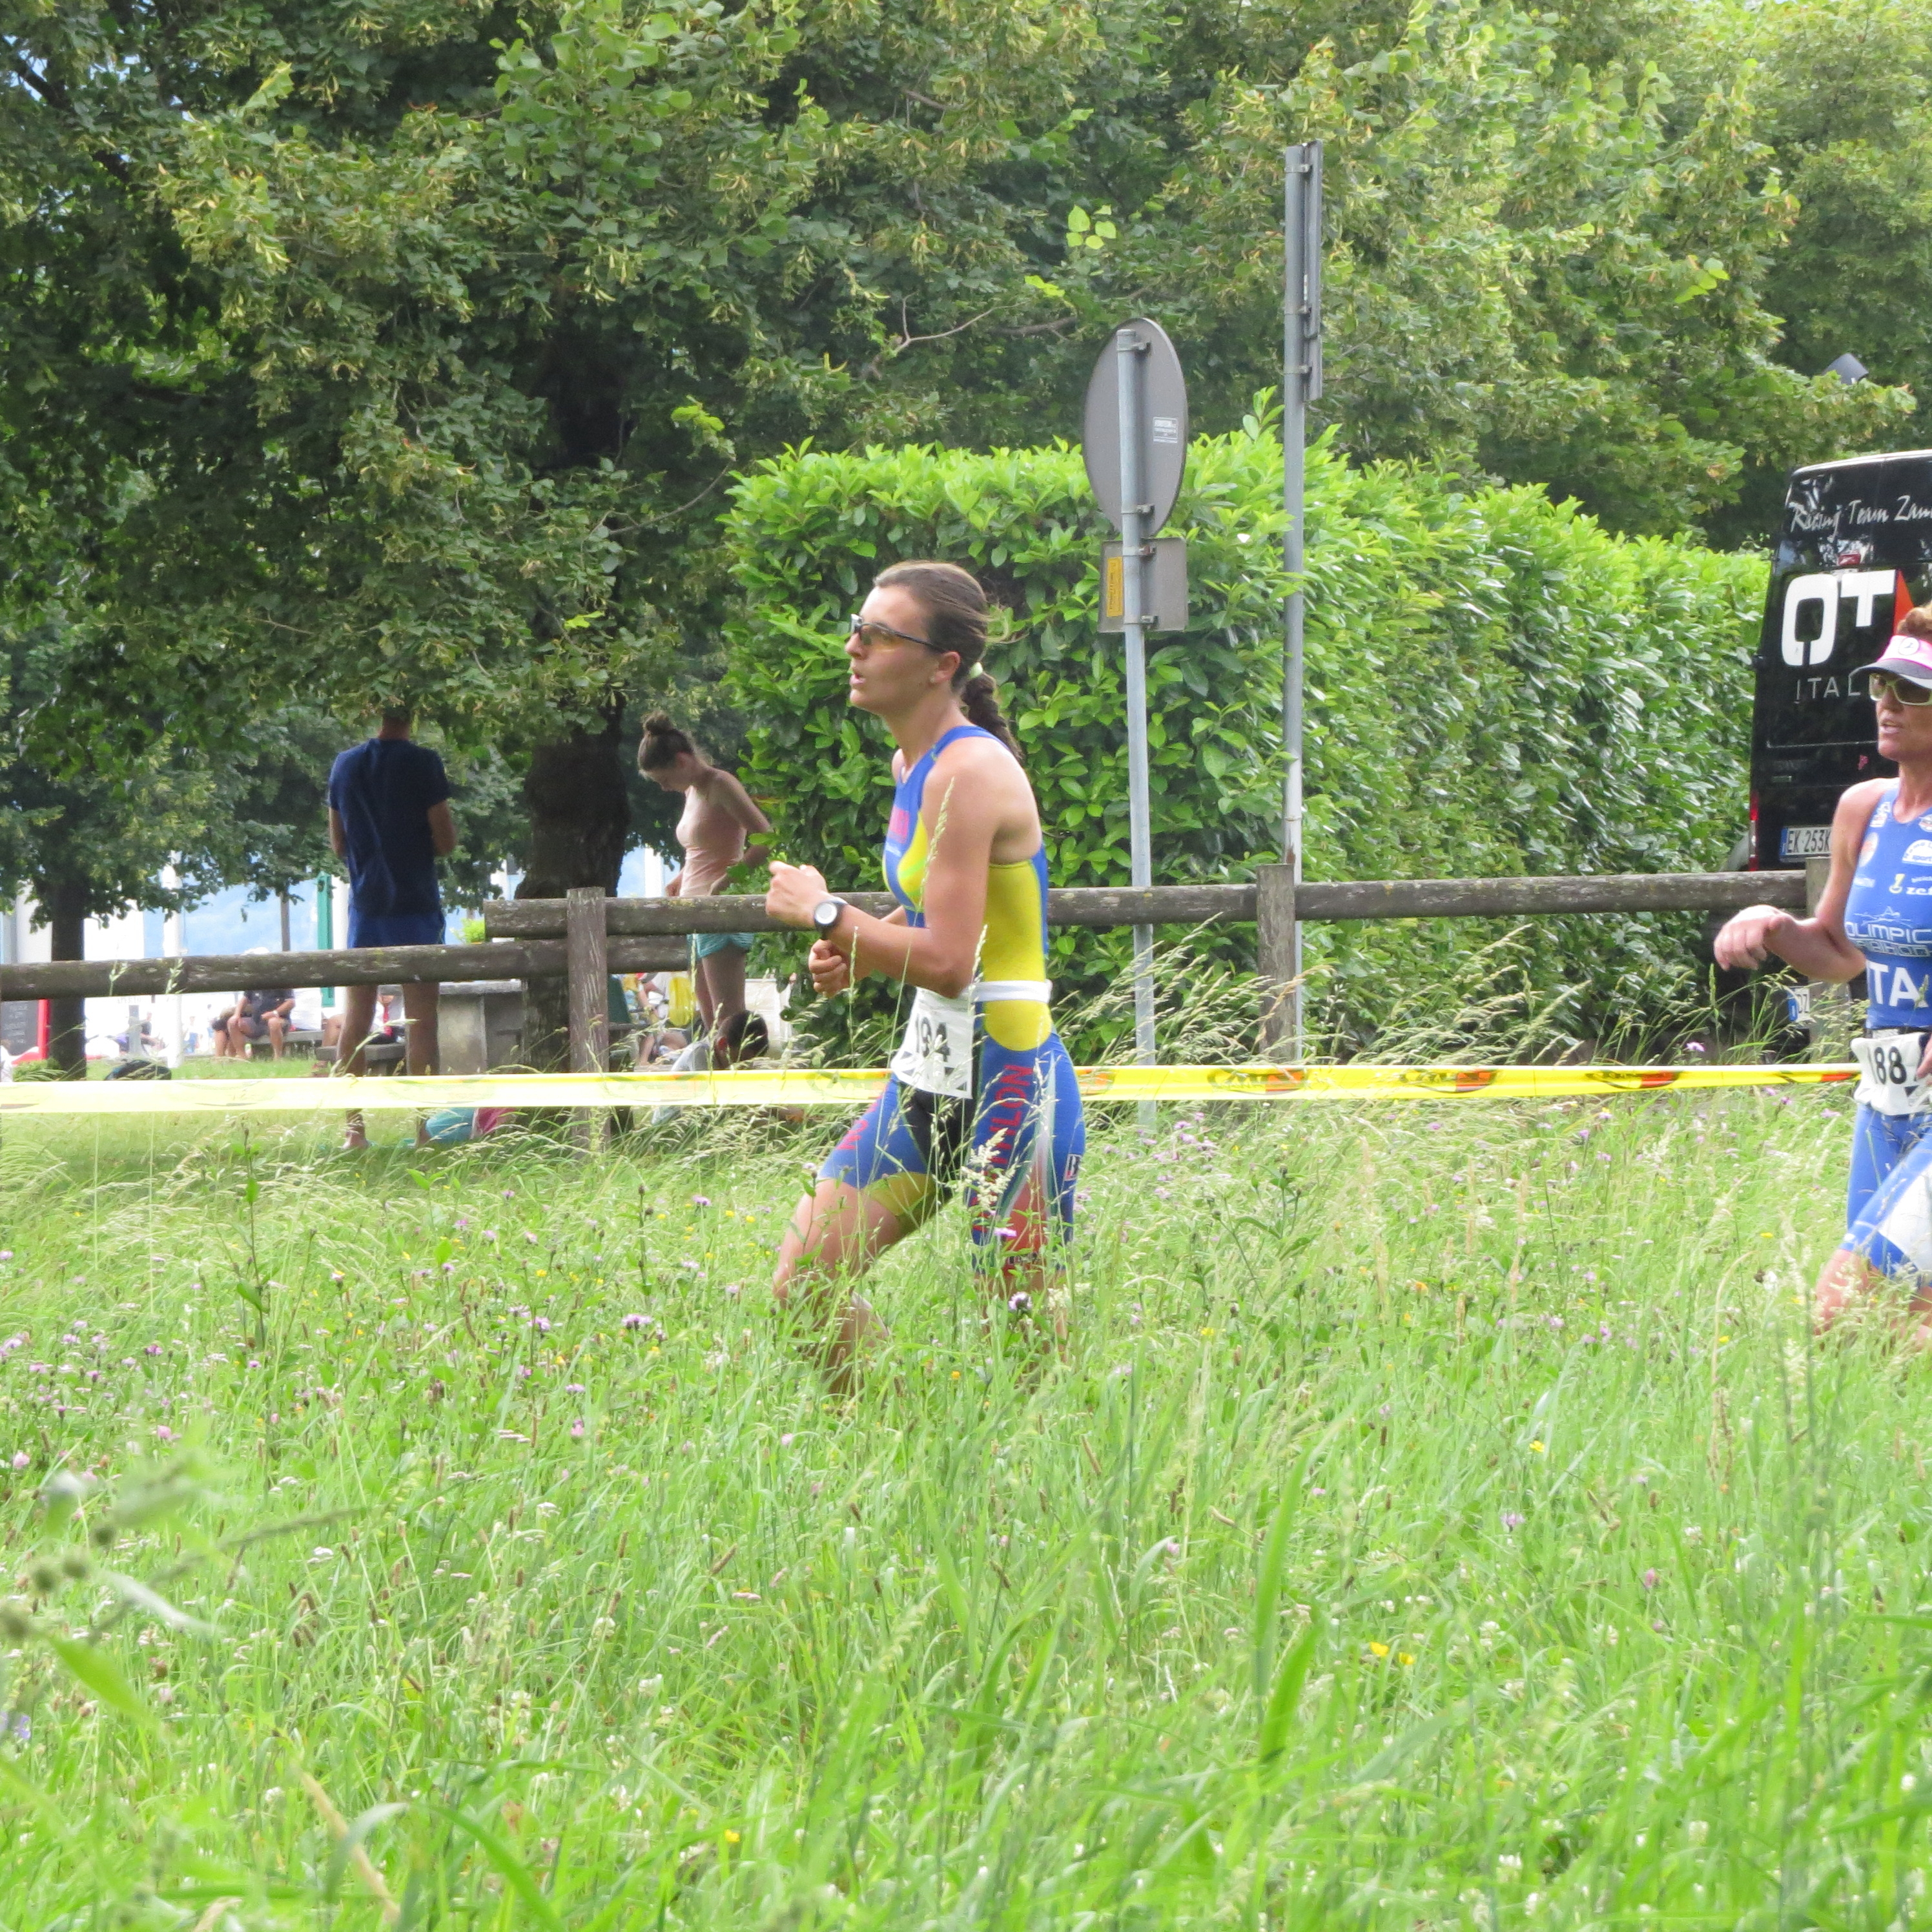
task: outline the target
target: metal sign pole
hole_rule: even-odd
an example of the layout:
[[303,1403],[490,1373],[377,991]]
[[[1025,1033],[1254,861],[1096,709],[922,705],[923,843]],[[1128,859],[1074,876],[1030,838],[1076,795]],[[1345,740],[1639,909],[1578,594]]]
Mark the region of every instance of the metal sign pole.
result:
[[[1139,331],[1130,326],[1116,332],[1118,386],[1123,610],[1129,761],[1131,880],[1135,890],[1151,886],[1150,794],[1144,628],[1144,531],[1149,508],[1145,501],[1141,457],[1145,435],[1143,368],[1147,345]],[[1132,929],[1136,1060],[1142,1065],[1154,1065],[1156,1054],[1152,927],[1137,925]],[[1153,1103],[1142,1102],[1138,1111],[1142,1126],[1154,1125]]]
[[[1286,152],[1283,424],[1285,536],[1284,560],[1291,584],[1285,615],[1284,744],[1286,765],[1282,856],[1297,885],[1301,880],[1304,843],[1304,600],[1300,584],[1304,566],[1304,466],[1307,404],[1322,395],[1320,287],[1322,216],[1321,142],[1292,145]],[[1298,921],[1292,928],[1288,961],[1291,979],[1286,1030],[1288,1058],[1298,1062],[1306,1053],[1300,934]]]

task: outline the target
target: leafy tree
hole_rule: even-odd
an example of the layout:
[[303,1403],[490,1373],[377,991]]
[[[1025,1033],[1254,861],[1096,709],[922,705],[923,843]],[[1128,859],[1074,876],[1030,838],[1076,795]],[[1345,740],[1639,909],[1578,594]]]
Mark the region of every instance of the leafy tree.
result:
[[0,8],[0,496],[17,609],[59,616],[69,729],[98,772],[135,775],[193,748],[232,755],[293,696],[350,718],[376,701],[408,700],[458,748],[494,748],[524,782],[526,892],[613,881],[631,831],[626,709],[646,691],[700,710],[730,592],[715,530],[728,477],[788,443],[1031,442],[1066,428],[1104,326],[1138,308],[1161,313],[1184,344],[1203,428],[1229,427],[1278,370],[1280,146],[1312,134],[1328,142],[1332,223],[1329,419],[1357,456],[1408,455],[1574,494],[1618,529],[1718,528],[1752,475],[1882,440],[1910,398],[1814,381],[1784,364],[1766,286],[1799,214],[1761,129],[1764,88],[1715,11],[1693,35],[1648,0],[1541,15],[1496,0],[1406,8],[1380,0],[1119,0],[961,8],[946,0],[556,1],[532,8],[386,0],[351,10],[202,0],[157,10],[40,0]]
[[1856,354],[1879,382],[1910,386],[1918,400],[1918,418],[1894,432],[1900,442],[1924,443],[1926,400],[1932,398],[1932,136],[1923,105],[1932,92],[1932,18],[1923,7],[1888,0],[1828,7],[1806,0],[1763,9],[1724,0],[1700,10],[1696,31],[1681,41],[1676,58],[1697,76],[1752,64],[1760,138],[1796,206],[1787,244],[1766,265],[1766,305],[1786,320],[1780,357],[1802,371],[1816,371],[1846,351]]
[[[220,868],[205,842],[218,809],[218,789],[204,764],[162,730],[154,734],[143,755],[111,772],[59,775],[66,760],[46,757],[37,741],[69,728],[58,706],[65,648],[57,626],[0,634],[0,714],[6,721],[0,764],[0,898],[10,902],[30,889],[48,927],[55,958],[81,958],[87,919],[124,910],[129,904],[178,905],[218,881]],[[50,1056],[70,1075],[85,1071],[82,1000],[56,1000],[52,1016]],[[163,868],[172,862],[184,872],[182,886],[172,892],[160,884]]]
[[1279,369],[1280,144],[1313,135],[1324,139],[1329,206],[1328,398],[1319,412],[1354,455],[1420,458],[1574,495],[1617,529],[1670,532],[1712,524],[1742,492],[1750,464],[1775,469],[1868,446],[1911,406],[1907,397],[1801,376],[1775,358],[1779,332],[1763,285],[1798,208],[1770,174],[1748,77],[1721,76],[1687,104],[1656,63],[1565,60],[1564,22],[1502,6],[1454,4],[1415,10],[1370,49],[1340,35],[1307,46],[1281,9],[1241,8],[1214,50],[1225,64],[1167,124],[1174,164],[1156,188],[1112,197],[1118,238],[1075,250],[1059,284],[1084,315],[1112,314],[1145,289],[1193,349],[1191,367],[1216,412]]

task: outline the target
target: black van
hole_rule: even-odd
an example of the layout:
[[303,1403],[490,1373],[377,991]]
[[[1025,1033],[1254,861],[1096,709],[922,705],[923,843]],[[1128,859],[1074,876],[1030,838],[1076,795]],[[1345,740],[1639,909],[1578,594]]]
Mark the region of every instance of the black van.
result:
[[1894,767],[1876,755],[1874,716],[1859,672],[1881,654],[1900,614],[1932,596],[1932,450],[1813,464],[1792,472],[1778,537],[1756,668],[1748,866],[1751,870],[1801,866],[1807,857],[1826,856],[1834,806],[1845,787],[1862,778],[1892,775]]

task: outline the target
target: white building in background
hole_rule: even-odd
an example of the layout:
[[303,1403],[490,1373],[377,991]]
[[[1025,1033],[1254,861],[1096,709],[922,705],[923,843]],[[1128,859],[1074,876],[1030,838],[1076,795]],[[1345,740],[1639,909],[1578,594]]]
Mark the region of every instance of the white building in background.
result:
[[[84,1003],[86,1048],[89,1058],[114,1058],[138,1046],[143,1030],[160,1036],[168,1064],[176,1064],[197,1034],[205,1050],[209,1020],[232,1003],[232,995],[195,994],[169,997],[130,994],[89,998]],[[84,929],[83,952],[88,960],[155,958],[180,945],[180,920],[135,910],[110,918],[88,920]],[[33,924],[38,908],[30,894],[0,910],[0,965],[46,963],[51,959],[51,934],[46,926]],[[5,1017],[7,1043],[14,1048],[38,1039],[38,1003],[8,1002]]]
[[[232,992],[91,998],[85,1003],[87,1052],[91,1058],[118,1058],[124,1040],[136,1042],[144,1028],[160,1040],[158,1051],[170,1065],[178,1065],[184,1054],[207,1054],[212,1048],[212,1021],[235,1003]],[[135,912],[86,922],[83,951],[88,959],[133,959],[234,951],[264,953],[276,950],[272,945],[194,943],[200,913],[192,907],[187,914]],[[29,894],[11,907],[0,905],[0,966],[44,963],[51,958],[51,933],[33,925],[37,908]],[[346,880],[335,880],[326,909],[308,904],[293,950],[346,948],[350,892]],[[663,856],[650,848],[638,848],[627,855],[619,890],[629,896],[660,896],[669,867]],[[0,1040],[16,1052],[38,1039],[38,1003],[9,1002],[0,1006]],[[316,1027],[324,1012],[340,1008],[339,988],[296,988],[297,1024]],[[492,880],[504,898],[513,893],[518,875],[505,869]],[[218,928],[225,935],[234,934],[230,925]],[[170,870],[162,882],[174,884]]]

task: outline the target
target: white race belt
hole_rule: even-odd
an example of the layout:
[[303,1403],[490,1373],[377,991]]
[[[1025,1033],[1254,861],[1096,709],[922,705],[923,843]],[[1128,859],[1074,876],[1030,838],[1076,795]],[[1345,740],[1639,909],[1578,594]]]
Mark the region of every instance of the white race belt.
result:
[[1052,983],[1046,981],[997,980],[976,982],[961,996],[950,998],[917,988],[904,1034],[890,1062],[890,1071],[902,1085],[946,1097],[969,1098],[972,1092],[974,1006],[1000,1000],[1049,1001]]
[[1851,1041],[1852,1051],[1862,1070],[1856,1098],[1882,1114],[1900,1117],[1921,1112],[1932,1106],[1932,1080],[1920,1081],[1917,1072],[1928,1034],[1911,1028],[1879,1030]]

